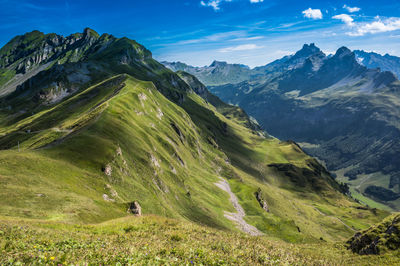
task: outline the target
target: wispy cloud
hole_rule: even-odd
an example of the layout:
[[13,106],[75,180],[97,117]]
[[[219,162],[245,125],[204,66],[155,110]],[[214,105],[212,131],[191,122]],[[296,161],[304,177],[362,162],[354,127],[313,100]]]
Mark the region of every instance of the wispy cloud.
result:
[[[203,6],[207,7],[211,7],[215,10],[213,11],[218,11],[222,8],[220,8],[221,3],[226,2],[231,2],[234,0],[209,0],[207,1],[203,0],[199,3]],[[249,0],[251,4],[252,3],[260,3],[265,1],[263,0]]]
[[349,12],[352,13],[357,12],[361,10],[359,7],[352,7],[346,5],[346,4],[342,7],[345,9]]
[[355,25],[353,21],[355,20],[349,15],[347,14],[339,14],[341,15],[336,15],[331,18],[335,19],[340,20],[349,26],[353,26]]
[[176,44],[182,45],[189,44],[204,43],[211,42],[228,41],[236,39],[245,38],[252,38],[245,35],[247,35],[246,31],[227,31],[229,32],[225,32],[217,33],[213,34],[199,38],[186,40],[182,40]]
[[355,28],[353,31],[346,33],[350,36],[363,36],[367,34],[373,34],[393,31],[400,30],[400,18],[396,17],[391,17],[383,20],[379,17],[375,17],[375,21],[367,23],[359,23],[355,24]]
[[252,37],[247,37],[235,38],[228,41],[246,41],[259,40],[265,38],[264,36],[254,36]]
[[232,52],[237,51],[245,51],[259,49],[264,47],[265,46],[261,46],[254,44],[245,44],[241,45],[235,46],[223,48],[218,50],[219,52],[224,53]]
[[309,8],[307,9],[303,11],[302,10],[302,15],[303,13],[304,17],[312,19],[322,19],[323,17],[322,13],[320,9],[315,9]]

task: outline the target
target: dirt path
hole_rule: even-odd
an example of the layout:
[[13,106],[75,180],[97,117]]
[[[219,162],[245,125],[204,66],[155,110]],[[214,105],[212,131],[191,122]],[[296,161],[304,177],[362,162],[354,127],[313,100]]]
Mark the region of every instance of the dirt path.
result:
[[220,177],[220,181],[214,184],[216,185],[216,186],[225,191],[230,195],[230,200],[237,212],[236,213],[232,213],[228,212],[225,211],[224,216],[228,219],[236,223],[237,227],[242,231],[253,236],[263,235],[262,234],[258,229],[251,225],[250,225],[244,220],[245,212],[241,205],[239,204],[238,199],[235,194],[231,191],[229,184],[227,181]]
[[369,175],[363,178],[359,184],[354,188],[358,190],[359,190],[362,185],[369,180],[372,176],[372,174]]
[[309,205],[307,205],[311,207],[320,214],[324,216],[332,218],[337,220],[344,225],[344,226],[353,231],[355,232],[358,231],[348,225],[339,218],[337,217],[328,215],[322,212],[317,208],[313,206]]

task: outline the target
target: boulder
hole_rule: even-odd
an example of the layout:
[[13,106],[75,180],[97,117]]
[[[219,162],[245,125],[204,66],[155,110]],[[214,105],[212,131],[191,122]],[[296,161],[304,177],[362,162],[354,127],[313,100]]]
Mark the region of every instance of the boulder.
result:
[[141,216],[142,214],[141,208],[140,204],[136,201],[134,201],[128,204],[128,208],[127,212],[133,214],[137,216]]

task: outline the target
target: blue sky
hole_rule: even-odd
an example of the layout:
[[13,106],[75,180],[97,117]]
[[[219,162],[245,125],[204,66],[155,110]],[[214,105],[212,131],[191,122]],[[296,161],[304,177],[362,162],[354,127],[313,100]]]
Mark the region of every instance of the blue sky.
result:
[[129,0],[97,1],[53,0],[0,0],[0,47],[13,37],[36,29],[46,33],[55,32],[64,35],[82,31],[87,26],[101,33],[110,33],[118,37],[126,36],[135,40],[144,45],[152,51],[157,60],[180,61],[199,66],[210,64],[214,59],[236,63],[242,63],[252,66],[264,65],[268,62],[299,50],[303,44],[313,42],[325,52],[331,53],[343,45],[353,49],[361,49],[400,56],[400,1],[391,0],[369,1],[302,1],[280,0]]

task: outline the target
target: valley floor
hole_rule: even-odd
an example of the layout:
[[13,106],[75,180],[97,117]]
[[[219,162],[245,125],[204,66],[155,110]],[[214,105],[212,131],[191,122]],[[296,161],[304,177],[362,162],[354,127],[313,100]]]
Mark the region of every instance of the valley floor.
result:
[[24,220],[2,217],[0,223],[0,264],[4,265],[11,264],[48,264],[52,265],[79,264],[133,264],[158,265],[162,264],[179,265],[185,264],[190,265],[202,264],[209,265],[283,265],[398,265],[400,261],[400,254],[395,254],[363,256],[356,255],[346,249],[342,243],[329,243],[322,240],[318,243],[293,244],[263,236],[248,236],[244,234],[217,230],[187,222],[153,216],[135,217],[131,216],[99,224],[91,225],[68,224],[57,222],[30,220]]

